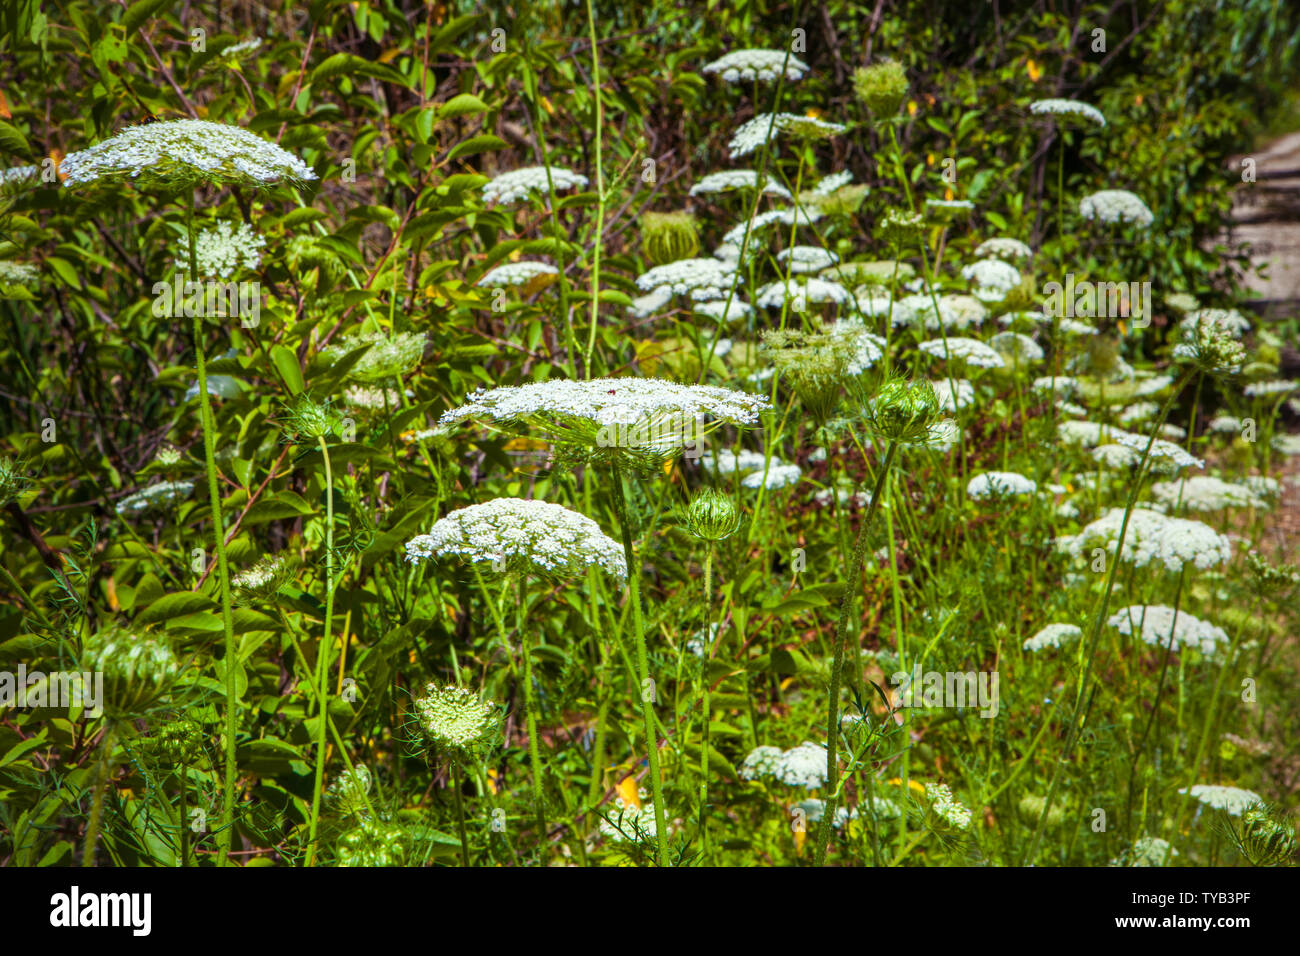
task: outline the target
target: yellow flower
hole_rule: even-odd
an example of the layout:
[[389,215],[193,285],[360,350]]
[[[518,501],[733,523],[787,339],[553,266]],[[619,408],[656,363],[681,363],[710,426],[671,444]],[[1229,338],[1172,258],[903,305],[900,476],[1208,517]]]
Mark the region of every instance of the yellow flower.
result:
[[1041,75],[1041,70],[1032,58],[1027,60],[1026,71],[1032,82],[1037,82]]

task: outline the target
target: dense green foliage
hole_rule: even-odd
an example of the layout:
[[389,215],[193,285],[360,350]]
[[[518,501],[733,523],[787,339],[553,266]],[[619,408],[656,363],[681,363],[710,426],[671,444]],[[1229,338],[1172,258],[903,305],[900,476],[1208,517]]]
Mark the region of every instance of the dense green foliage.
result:
[[[1297,16],[1262,0],[1088,3],[826,2],[480,4],[386,1],[198,5],[22,0],[0,15],[0,146],[11,174],[0,187],[0,672],[102,672],[106,709],[0,704],[0,862],[15,865],[795,864],[825,859],[837,865],[1286,863],[1296,741],[1295,546],[1274,518],[1294,491],[1281,470],[1297,449],[1290,393],[1242,389],[1281,378],[1294,324],[1248,332],[1238,374],[1224,376],[1203,347],[1188,366],[1172,354],[1197,307],[1238,307],[1242,255],[1215,245],[1240,177],[1226,159],[1249,151],[1296,78]],[[771,401],[756,423],[724,422],[704,438],[711,457],[571,447],[529,422],[438,424],[476,388],[628,376],[724,387]],[[559,503],[594,520],[627,559],[632,587],[598,566],[536,574],[535,562],[408,560],[407,543],[455,510],[507,496]],[[70,181],[60,164],[131,126],[185,119],[236,125],[303,159],[317,178],[266,184],[193,172],[201,147],[165,158],[158,177]],[[1057,546],[1112,510],[1153,504],[1235,536],[1230,558],[1166,567]],[[711,254],[740,223],[739,298],[755,311],[718,322],[681,294],[647,305],[635,280],[655,265]],[[265,243],[201,274],[253,286],[259,307],[176,314],[158,299],[202,260],[195,241],[222,222],[248,225]],[[1093,327],[1075,336],[1042,314],[1046,282],[1151,282],[1153,312],[1081,317]],[[1158,427],[1215,474],[1252,496],[1197,513],[1155,492]],[[1168,606],[1224,629],[1222,643],[1157,646],[1107,622],[1124,607]],[[995,675],[993,706],[901,706],[898,672]],[[747,47],[787,52],[811,68],[800,80],[729,83],[703,65]],[[837,257],[843,302],[781,294],[793,246],[815,246]],[[744,158],[729,143],[740,124],[770,110],[844,125],[834,136],[779,134]],[[977,248],[1001,236],[1033,249],[997,297],[970,298]],[[551,182],[515,203],[484,200],[494,176],[534,165],[580,174],[577,189]],[[1079,200],[1103,189],[1135,192],[1152,214],[1146,227],[1086,219]],[[1266,815],[1217,815],[1184,792],[1203,784],[1248,788],[1279,808]],[[1057,427],[1079,416],[1143,436],[1135,451],[1095,454]],[[859,67],[897,62],[907,83],[897,110],[872,110]],[[787,196],[690,192],[707,174],[753,168]],[[1035,338],[1044,356],[1001,336],[995,360],[944,358],[950,336],[990,341],[1006,327]],[[1107,118],[1103,129],[1030,112],[1032,100],[1086,100]],[[926,302],[952,296],[977,318],[971,327],[925,328]],[[1034,492],[981,498],[969,482],[986,471],[1032,479]],[[752,754],[812,742],[793,785]],[[519,285],[490,288],[484,277],[522,260],[556,267]],[[745,231],[751,215],[797,204],[817,221]],[[1054,621],[1079,628],[1076,642],[1032,652],[1024,642]],[[1078,383],[1066,406],[1032,383],[1052,374]],[[725,470],[732,447],[759,455],[751,476]],[[452,720],[460,695],[459,686],[494,706]],[[844,825],[818,832],[819,812],[839,804]],[[941,406],[964,379],[972,400]]]

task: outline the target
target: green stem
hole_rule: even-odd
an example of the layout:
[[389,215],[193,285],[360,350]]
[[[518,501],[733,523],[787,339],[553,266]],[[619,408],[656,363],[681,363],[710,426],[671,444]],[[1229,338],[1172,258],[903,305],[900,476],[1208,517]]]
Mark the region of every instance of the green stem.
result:
[[890,441],[877,477],[868,511],[859,530],[852,554],[836,629],[833,661],[828,699],[827,748],[827,796],[817,842],[815,865],[823,867],[838,805],[838,789],[839,695],[842,682],[849,623],[855,593],[858,589],[868,541],[868,530],[879,507],[885,482],[897,450],[897,443]]
[[[534,686],[529,636],[525,628],[520,628],[520,639],[524,669],[523,677],[529,752],[532,773],[532,785],[538,834],[538,843],[543,865],[547,863],[550,848],[546,820],[544,781],[541,759],[537,717],[537,702]],[[522,580],[520,586],[522,603]]]
[[323,458],[325,472],[327,513],[326,536],[326,609],[324,631],[317,662],[317,698],[319,725],[317,738],[312,807],[309,828],[309,843],[307,866],[312,866],[315,860],[325,762],[327,727],[328,678],[332,653],[331,637],[334,591],[334,511],[331,462],[325,436],[318,436],[318,442]]
[[601,92],[601,78],[595,18],[592,0],[587,0],[586,6],[589,23],[593,74],[592,81],[596,112],[595,135],[595,168],[597,195],[597,218],[593,249],[593,261],[591,279],[591,327],[589,332],[584,364],[586,377],[592,378],[592,359],[597,331],[599,301],[598,295],[606,197],[603,175],[603,132],[604,116]]
[[91,813],[86,831],[81,866],[84,868],[93,866],[96,846],[101,825],[104,797],[107,787],[112,758],[112,752],[115,741],[113,729],[110,725],[106,730],[101,745],[102,753],[96,775]]
[[640,565],[635,562],[622,470],[616,464],[613,469],[613,479],[615,486],[614,505],[620,525],[627,569],[627,577],[633,613],[633,624],[636,640],[637,662],[646,746],[653,793],[657,841],[657,861],[660,866],[667,866],[667,834],[664,811],[663,789],[658,748],[658,739],[653,708],[654,695],[650,678],[640,596]]
[[708,766],[710,742],[711,700],[708,667],[713,654],[711,592],[714,543],[710,540],[704,568],[705,648],[702,663],[702,716],[703,730],[700,762],[699,809],[699,823],[701,854],[701,863],[709,865],[709,849],[707,827],[708,805]]

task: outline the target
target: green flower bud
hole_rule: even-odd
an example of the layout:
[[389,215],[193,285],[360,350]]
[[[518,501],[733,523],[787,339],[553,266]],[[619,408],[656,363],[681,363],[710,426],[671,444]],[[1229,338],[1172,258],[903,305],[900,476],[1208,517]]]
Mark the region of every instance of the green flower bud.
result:
[[168,645],[152,637],[133,634],[117,628],[111,628],[93,635],[84,651],[79,670],[103,674],[104,686],[103,710],[111,717],[118,718],[135,716],[145,712],[162,701],[170,690],[179,670],[179,663]]
[[732,497],[714,488],[704,488],[695,495],[690,502],[686,512],[686,527],[691,534],[704,540],[714,542],[724,540],[733,534],[740,527],[742,516]]
[[187,718],[182,718],[162,723],[153,734],[152,751],[166,763],[174,765],[189,765],[194,763],[200,754],[204,738],[203,729],[197,721]]
[[339,867],[396,867],[405,865],[411,849],[411,835],[399,825],[374,821],[366,821],[340,838],[337,850]]
[[1294,824],[1280,812],[1260,804],[1255,804],[1243,811],[1240,841],[1240,849],[1253,866],[1286,866],[1296,854],[1296,838]]
[[894,116],[907,93],[909,84],[903,66],[895,61],[884,60],[878,63],[856,69],[853,76],[855,96],[877,117],[881,119]]
[[286,407],[284,427],[285,433],[296,441],[315,444],[318,439],[330,436],[340,429],[341,419],[332,409],[328,403],[317,403],[304,393],[298,396],[294,402]]
[[339,812],[347,816],[363,816],[367,810],[367,799],[374,785],[370,771],[363,765],[358,765],[353,770],[344,772],[331,784],[326,793],[327,801]]
[[698,253],[700,246],[697,222],[693,216],[685,212],[660,213],[648,212],[641,217],[642,248],[648,260],[655,265],[661,265],[681,259],[692,258]]
[[879,222],[878,231],[882,239],[897,248],[905,247],[914,241],[924,230],[925,224],[923,215],[891,210]]
[[941,424],[939,401],[929,381],[908,382],[896,379],[884,383],[875,396],[866,404],[865,415],[869,426],[882,440],[907,444],[921,444],[935,440],[937,427]]
[[[1036,826],[1046,805],[1046,799],[1041,796],[1027,793],[1018,803],[1017,809],[1022,822],[1027,826]],[[1064,810],[1058,805],[1053,805],[1048,813],[1047,822],[1047,827],[1056,827],[1064,821]]]

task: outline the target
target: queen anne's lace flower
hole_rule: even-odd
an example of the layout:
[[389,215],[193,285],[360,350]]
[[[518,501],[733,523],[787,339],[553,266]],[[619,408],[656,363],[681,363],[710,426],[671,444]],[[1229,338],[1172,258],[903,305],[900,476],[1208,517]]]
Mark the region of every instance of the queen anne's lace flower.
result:
[[[972,384],[969,380],[963,379],[952,380],[945,379],[930,381],[938,401],[940,409],[944,411],[955,412],[972,404],[975,399],[975,392]],[[956,399],[953,398],[953,385],[956,389]]]
[[937,331],[941,325],[946,329],[965,331],[971,327],[981,325],[988,315],[988,310],[976,297],[965,295],[945,295],[938,298],[938,315],[930,294],[918,294],[906,295],[896,301],[891,322],[896,327],[924,324],[926,330]]
[[808,303],[818,303],[831,302],[842,304],[850,301],[852,297],[848,290],[838,283],[813,277],[802,281],[792,280],[787,284],[784,280],[768,284],[759,289],[755,300],[758,307],[781,308],[787,300],[793,302],[795,311],[802,311],[801,305]]
[[1080,215],[1087,220],[1095,219],[1108,224],[1132,222],[1140,227],[1148,227],[1154,220],[1153,214],[1143,201],[1132,192],[1124,190],[1102,190],[1085,197],[1080,203]]
[[628,307],[629,313],[635,318],[646,318],[662,310],[672,302],[673,294],[666,286],[644,295],[632,299]]
[[463,687],[428,684],[425,696],[414,701],[414,708],[421,730],[431,746],[436,750],[460,757],[480,754],[493,743],[501,722],[500,709],[491,700],[481,700],[469,690]]
[[[754,233],[770,225],[793,226],[791,225],[807,226],[823,217],[823,213],[815,207],[789,207],[760,213],[748,222],[748,230],[751,240]],[[746,234],[747,223],[739,223],[723,235],[722,246],[727,247],[735,247],[738,251]]]
[[65,157],[58,167],[66,187],[82,186],[100,180],[130,180],[143,183],[181,187],[198,181],[267,185],[283,180],[294,182],[314,180],[317,176],[301,159],[256,134],[236,126],[193,119],[149,123],[128,128],[113,137]]
[[1146,435],[1116,432],[1113,437],[1114,441],[1141,454],[1145,452],[1150,441],[1149,458],[1168,468],[1177,469],[1191,467],[1204,468],[1204,461],[1189,454],[1182,447],[1162,439],[1149,439]]
[[784,753],[781,748],[769,745],[760,745],[747,755],[739,769],[740,776],[746,780],[753,780],[775,775]]
[[530,499],[499,498],[456,510],[435,523],[428,533],[419,535],[409,541],[405,548],[407,561],[454,555],[473,562],[493,565],[498,570],[563,576],[580,574],[589,566],[599,567],[618,577],[626,577],[626,565],[622,547],[603,533],[594,520],[560,505]]
[[1137,465],[1142,457],[1134,450],[1119,444],[1109,443],[1100,445],[1092,450],[1092,457],[1105,466],[1111,468],[1125,468]]
[[1014,472],[987,472],[972,477],[967,486],[967,496],[976,500],[991,499],[1034,494],[1038,488],[1036,482]]
[[1137,634],[1146,644],[1162,647],[1171,647],[1176,651],[1185,648],[1195,648],[1207,655],[1213,654],[1218,646],[1230,642],[1225,631],[1180,609],[1175,613],[1175,609],[1164,605],[1136,605],[1120,609],[1108,619],[1108,624],[1124,635]]
[[830,331],[837,336],[847,337],[853,343],[853,353],[844,370],[850,375],[858,375],[872,367],[883,358],[886,343],[883,338],[869,331],[860,321],[851,319],[840,319],[830,326]]
[[731,52],[702,67],[702,72],[719,74],[725,82],[734,83],[761,81],[772,82],[783,76],[789,81],[799,81],[809,70],[809,66],[792,54],[779,50],[755,49],[744,49]]
[[[532,192],[549,195],[547,166],[531,166],[500,174],[482,187],[482,196],[485,203],[512,203],[527,198]],[[550,167],[550,181],[557,193],[571,188],[588,186],[589,178],[560,167]]]
[[742,124],[733,135],[728,147],[732,159],[753,153],[758,147],[770,142],[777,133],[784,133],[801,139],[822,139],[843,133],[847,129],[843,125],[824,121],[815,117],[786,113],[763,113]]
[[1059,648],[1066,642],[1077,639],[1083,634],[1079,626],[1063,623],[1053,623],[1045,626],[1024,642],[1023,649],[1035,653],[1049,647]]
[[1013,365],[1020,365],[1042,361],[1045,356],[1042,348],[1030,337],[1020,333],[1012,332],[1002,332],[992,337],[989,345]]
[[924,788],[931,812],[948,825],[959,830],[968,829],[972,820],[972,810],[957,802],[947,784],[927,783]]
[[[241,270],[255,270],[260,262],[260,251],[266,244],[265,239],[256,233],[249,224],[221,220],[213,228],[204,230],[195,236],[195,256],[199,276],[211,278],[231,279]],[[189,270],[188,243],[182,243],[177,252],[178,265],[184,272]]]
[[853,175],[851,171],[845,170],[838,173],[830,174],[819,181],[812,191],[813,195],[822,197],[829,196],[853,181]]
[[558,275],[558,269],[551,264],[535,261],[521,261],[500,265],[480,278],[477,285],[489,288],[505,287],[526,285],[539,275]]
[[1250,507],[1267,508],[1269,503],[1263,495],[1247,485],[1227,482],[1212,476],[1190,476],[1177,481],[1156,482],[1151,490],[1156,501],[1171,508],[1179,504],[1188,510],[1205,512],[1234,507]]
[[933,339],[920,342],[918,348],[923,352],[936,358],[962,361],[971,366],[983,368],[1000,368],[1006,364],[1000,353],[979,340],[963,337],[950,337],[946,339]]
[[1064,396],[1073,394],[1079,388],[1079,383],[1076,378],[1064,376],[1043,376],[1035,379],[1031,386],[1035,392],[1048,392]]
[[[1232,557],[1230,540],[1201,522],[1167,516],[1146,508],[1134,507],[1129,519],[1121,559],[1138,567],[1161,564],[1170,572],[1179,572],[1188,564],[1204,570],[1226,562]],[[1057,538],[1057,548],[1078,557],[1089,556],[1093,548],[1102,547],[1113,557],[1125,509],[1112,508],[1105,515],[1086,526],[1076,535]]]
[[1021,282],[1021,274],[1014,266],[997,258],[986,258],[962,268],[962,276],[976,286],[974,295],[982,301],[995,302],[1000,301]]
[[1300,382],[1284,380],[1273,380],[1250,383],[1243,390],[1243,394],[1248,397],[1259,397],[1286,394],[1300,387]]
[[1239,816],[1250,807],[1263,802],[1261,797],[1253,791],[1229,786],[1211,785],[1195,785],[1190,788],[1180,788],[1179,793],[1187,794],[1202,803],[1213,808],[1222,810],[1233,816]]
[[1239,310],[1232,309],[1202,308],[1189,311],[1179,324],[1180,329],[1190,329],[1202,324],[1209,324],[1221,327],[1235,337],[1239,338],[1251,329],[1251,323]]
[[1130,434],[1118,428],[1107,424],[1088,421],[1071,421],[1057,423],[1058,435],[1064,444],[1092,447],[1115,440],[1117,436]]
[[1078,100],[1062,98],[1051,98],[1033,101],[1030,105],[1030,112],[1037,115],[1051,115],[1073,117],[1077,117],[1102,127],[1106,127],[1106,121],[1104,116],[1096,107]]
[[1027,259],[1032,256],[1032,250],[1028,245],[1018,239],[1003,237],[997,237],[986,240],[975,249],[975,256],[980,259],[991,258],[1011,262]]
[[820,247],[799,245],[778,253],[776,257],[778,262],[783,263],[789,262],[789,269],[795,273],[806,273],[817,272],[835,265],[839,262],[839,257],[833,253]]
[[1156,837],[1142,837],[1135,841],[1131,849],[1110,861],[1109,865],[1113,867],[1161,867],[1180,854],[1166,840]]
[[1243,423],[1241,419],[1234,416],[1220,415],[1212,419],[1207,426],[1208,430],[1218,433],[1225,434],[1240,434],[1243,428]]
[[[727,170],[707,175],[692,187],[690,191],[691,196],[720,193],[735,190],[757,188],[758,172],[751,170]],[[786,188],[769,177],[764,183],[763,192],[791,201],[793,197]]]
[[730,265],[713,258],[688,258],[653,267],[636,278],[637,287],[644,292],[668,291],[674,294],[702,293],[699,298],[720,298],[725,297],[735,281],[735,271]]
[[642,839],[650,840],[657,836],[657,824],[653,803],[645,802],[640,808],[628,803],[620,796],[616,796],[613,801],[613,809],[602,816],[599,827],[601,833],[614,842]]

